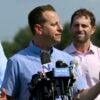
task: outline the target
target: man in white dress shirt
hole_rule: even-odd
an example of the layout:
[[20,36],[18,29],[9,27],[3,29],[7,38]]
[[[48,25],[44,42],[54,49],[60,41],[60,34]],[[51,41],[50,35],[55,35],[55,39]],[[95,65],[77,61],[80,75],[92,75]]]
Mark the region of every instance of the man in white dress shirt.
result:
[[[73,40],[73,42],[68,46],[64,49],[64,51],[72,55],[78,62],[80,66],[81,71],[82,69],[82,74],[85,78],[88,86],[88,88],[90,88],[100,81],[99,75],[100,71],[100,48],[94,45],[93,44],[91,41],[91,37],[95,32],[96,29],[95,18],[94,14],[90,11],[86,9],[80,9],[76,11],[75,11],[71,18],[70,30]],[[100,96],[97,97],[99,98],[95,100],[100,100]]]

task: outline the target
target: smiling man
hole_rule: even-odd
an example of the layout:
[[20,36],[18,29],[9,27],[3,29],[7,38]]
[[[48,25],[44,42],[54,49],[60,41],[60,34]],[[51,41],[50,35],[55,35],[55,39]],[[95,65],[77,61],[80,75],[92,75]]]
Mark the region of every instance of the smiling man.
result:
[[[80,66],[80,68],[82,71],[82,76],[84,76],[86,80],[88,87],[89,88],[90,88],[95,85],[95,84],[99,82],[100,65],[100,48],[94,45],[93,44],[91,40],[92,35],[95,34],[96,28],[96,23],[95,19],[96,21],[94,14],[90,11],[86,9],[80,9],[76,11],[75,11],[71,18],[70,31],[73,39],[73,43],[72,41],[71,45],[67,46],[64,50],[66,52],[70,54],[76,59],[77,59],[78,62]],[[95,99],[98,100],[100,100],[100,95],[99,97]]]

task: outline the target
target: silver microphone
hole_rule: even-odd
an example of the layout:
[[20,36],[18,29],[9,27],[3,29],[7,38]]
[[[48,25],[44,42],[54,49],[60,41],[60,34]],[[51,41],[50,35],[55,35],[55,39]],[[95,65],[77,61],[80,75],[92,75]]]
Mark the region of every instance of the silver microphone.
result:
[[77,76],[77,68],[78,64],[77,60],[73,59],[75,60],[73,60],[70,62],[70,66],[69,69],[70,67],[70,72],[74,81],[76,80]]

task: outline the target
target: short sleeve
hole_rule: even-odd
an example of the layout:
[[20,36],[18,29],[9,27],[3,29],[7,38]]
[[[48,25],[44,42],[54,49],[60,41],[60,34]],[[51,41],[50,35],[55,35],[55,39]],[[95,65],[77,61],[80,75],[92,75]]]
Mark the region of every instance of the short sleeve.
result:
[[[14,96],[14,97],[18,95],[18,92],[17,92],[19,89],[19,79],[18,74],[19,76],[18,72],[19,74],[18,69],[17,61],[13,60],[13,62],[10,58],[7,63],[7,67],[5,73],[4,80],[2,86],[2,88],[5,88],[7,93],[7,95],[12,96]],[[17,95],[15,95],[15,94],[16,94]]]

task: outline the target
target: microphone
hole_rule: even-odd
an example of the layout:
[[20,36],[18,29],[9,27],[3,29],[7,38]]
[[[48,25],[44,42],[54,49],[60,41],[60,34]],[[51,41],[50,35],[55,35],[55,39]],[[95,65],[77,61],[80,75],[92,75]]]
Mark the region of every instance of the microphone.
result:
[[41,63],[44,64],[51,62],[50,57],[50,53],[48,51],[44,50],[42,50],[41,53],[40,57],[41,59]]
[[30,94],[29,100],[33,100],[33,96],[36,96],[38,85],[41,81],[42,79],[42,74],[43,73],[39,72],[36,74],[32,75],[32,79],[31,80],[28,84],[28,88],[31,95]]
[[44,50],[42,50],[41,53],[40,57],[43,71],[43,75],[44,74],[49,71],[50,71],[51,67],[49,66],[51,66],[50,53],[48,51]]
[[69,68],[67,64],[60,60],[59,59],[56,63],[56,68],[53,69],[53,74],[55,81],[56,85],[55,83],[56,88],[57,92],[56,90],[57,95],[61,95],[62,100],[64,100],[64,96],[65,96],[69,85],[70,73],[70,72]]
[[63,68],[68,67],[68,65],[62,61],[60,60],[59,59],[56,63],[56,67],[59,68]]
[[59,77],[63,78],[66,77],[70,77],[70,74],[69,69],[67,64],[62,61],[61,62],[60,60],[56,62],[56,68],[53,69],[54,77],[58,78],[56,77],[61,78]]
[[[49,72],[51,68],[50,62],[51,63],[50,57],[50,53],[44,50],[42,50],[40,55],[41,65],[42,63],[42,68],[43,70],[32,76],[32,80],[31,81],[28,85],[29,89],[29,91],[31,94],[29,100],[33,100],[33,96],[36,100],[48,100],[48,98],[53,98],[52,97],[52,92],[49,91],[53,91],[51,87],[52,87],[52,86],[51,82],[52,83],[51,79],[47,77],[46,72]],[[51,100],[53,99],[49,99]]]
[[77,59],[76,61],[75,59],[71,61],[70,64],[70,68],[69,66],[71,76],[72,76],[73,81],[75,81],[77,76],[77,69],[76,69],[78,65]]

